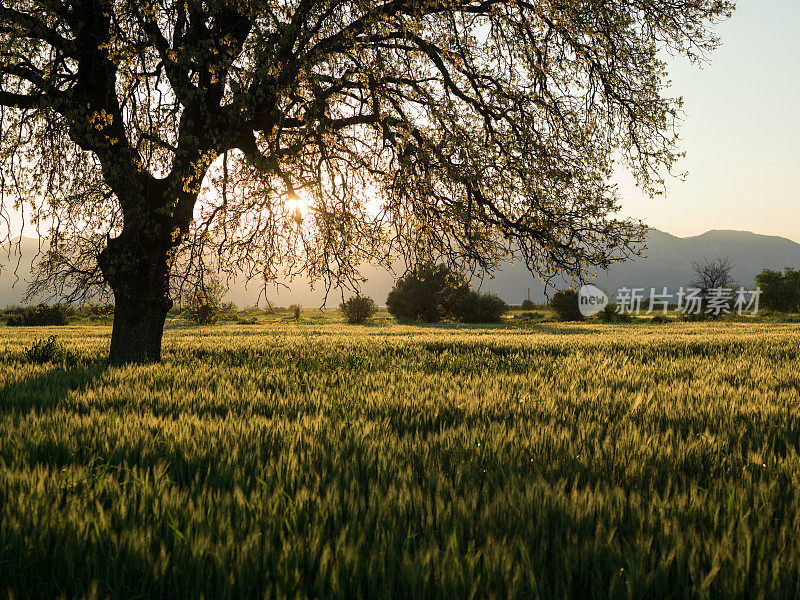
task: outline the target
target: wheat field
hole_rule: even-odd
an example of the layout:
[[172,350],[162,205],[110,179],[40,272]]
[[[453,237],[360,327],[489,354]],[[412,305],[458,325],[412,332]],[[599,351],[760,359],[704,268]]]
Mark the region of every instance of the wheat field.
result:
[[[797,598],[800,593],[800,329],[797,325],[756,323],[586,324],[543,323],[526,327],[413,326],[278,322],[251,326],[169,327],[162,364],[113,367],[103,361],[111,330],[107,325],[0,329],[0,594],[16,598],[688,598]],[[36,339],[55,334],[66,351],[63,359],[39,364],[24,352]]]

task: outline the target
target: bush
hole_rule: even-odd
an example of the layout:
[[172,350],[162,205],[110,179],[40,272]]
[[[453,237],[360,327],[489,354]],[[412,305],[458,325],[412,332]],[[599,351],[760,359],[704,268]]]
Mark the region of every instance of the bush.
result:
[[710,315],[704,312],[696,313],[687,313],[685,312],[680,315],[679,320],[682,322],[700,322],[709,320],[711,318]]
[[48,306],[43,304],[37,306],[15,311],[16,312],[7,318],[7,326],[60,326],[67,325],[69,321],[67,308],[61,305]]
[[531,300],[529,299],[525,299],[521,304],[520,308],[523,310],[530,311],[536,308],[536,304]]
[[628,323],[632,321],[632,318],[630,314],[626,312],[624,313],[618,312],[618,305],[610,301],[598,315],[598,317],[602,322],[611,323]]
[[302,304],[293,304],[288,307],[288,311],[292,313],[292,318],[299,321],[301,314],[302,308]]
[[237,321],[239,317],[239,310],[235,303],[231,302],[225,302],[220,304],[220,310],[218,314],[218,319],[225,321]]
[[192,292],[182,310],[188,320],[198,325],[206,325],[215,323],[223,312],[228,307],[221,302],[224,295],[224,290],[218,279],[212,278],[209,282],[199,286]]
[[372,298],[366,297],[354,296],[340,304],[340,309],[346,318],[348,323],[353,324],[358,324],[363,323],[375,314],[377,307]]
[[443,265],[422,265],[398,280],[395,286],[389,294],[386,301],[388,310],[395,318],[402,319],[421,320],[427,322],[437,322],[446,317],[455,316],[456,308],[463,296],[469,292],[469,284],[464,276]]
[[473,291],[469,291],[463,295],[457,304],[454,311],[454,316],[459,320],[465,323],[489,323],[501,321],[502,317],[509,309],[508,304],[495,294],[483,294]]
[[672,322],[672,319],[665,315],[661,314],[656,314],[658,315],[653,316],[651,320],[652,323],[656,323],[663,324]]
[[521,322],[526,323],[537,321],[541,320],[545,318],[544,314],[540,312],[525,312],[518,315],[517,317]]
[[584,318],[579,309],[578,298],[577,292],[573,290],[563,290],[555,293],[550,303],[551,307],[554,311],[559,321],[582,321]]
[[765,269],[756,276],[756,284],[761,290],[760,306],[770,310],[785,312],[800,312],[800,269],[787,268],[782,272]]
[[91,303],[91,302],[81,307],[77,312],[79,316],[92,317],[108,317],[113,316],[115,308],[114,304]]
[[47,340],[41,339],[35,340],[33,345],[25,350],[25,358],[27,362],[39,364],[64,362],[73,360],[74,356],[63,347],[57,340],[56,336],[50,336]]

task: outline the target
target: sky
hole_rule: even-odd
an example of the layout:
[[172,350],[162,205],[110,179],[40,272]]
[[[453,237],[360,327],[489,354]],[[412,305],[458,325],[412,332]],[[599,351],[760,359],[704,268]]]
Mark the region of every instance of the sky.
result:
[[689,172],[684,181],[669,180],[666,197],[648,198],[637,190],[630,177],[623,173],[618,176],[623,215],[644,220],[646,224],[681,237],[697,235],[712,229],[732,229],[785,237],[800,243],[800,46],[797,42],[800,25],[800,3],[796,0],[739,0],[734,17],[717,28],[723,45],[710,56],[710,62],[701,68],[683,59],[670,60],[671,96],[683,96],[685,104],[680,146],[687,154],[675,170]]

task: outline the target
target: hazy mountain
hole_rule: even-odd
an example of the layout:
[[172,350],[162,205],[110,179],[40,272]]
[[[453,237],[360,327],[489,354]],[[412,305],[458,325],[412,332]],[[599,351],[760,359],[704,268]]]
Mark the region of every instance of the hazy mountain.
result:
[[[598,274],[595,285],[613,292],[622,287],[647,289],[647,296],[651,287],[660,291],[664,287],[674,290],[682,286],[687,286],[693,277],[691,266],[692,261],[701,261],[706,258],[730,257],[734,264],[733,275],[735,280],[746,286],[754,285],[755,275],[765,268],[780,270],[787,266],[800,266],[800,244],[785,238],[755,234],[750,232],[722,230],[713,230],[698,236],[682,238],[654,229],[648,231],[646,248],[642,256],[616,265],[609,270]],[[497,293],[509,302],[517,303],[524,299],[529,286],[534,300],[543,300],[543,286],[530,276],[522,266],[509,265],[492,280],[484,280],[483,288]]]
[[[667,287],[672,289],[687,285],[692,278],[691,262],[705,258],[730,257],[734,263],[734,278],[745,285],[752,285],[756,274],[764,268],[781,270],[786,266],[800,266],[800,244],[784,238],[739,231],[713,230],[698,236],[681,238],[653,229],[648,234],[645,256],[617,265],[607,272],[600,273],[595,284],[612,292],[621,287],[658,288]],[[21,242],[22,260],[15,244],[0,246],[0,306],[20,302],[30,276],[31,262],[38,248],[38,240],[24,237]],[[492,279],[486,278],[480,284],[482,290],[496,293],[510,303],[516,304],[526,297],[529,287],[532,299],[540,301],[544,300],[543,285],[520,264],[506,264]],[[272,286],[268,289],[269,300],[275,305],[286,305],[298,302],[309,308],[322,306],[324,289],[311,290],[306,280],[297,279],[289,284],[289,289]],[[393,283],[392,275],[381,269],[369,268],[364,271],[368,279],[361,292],[372,297],[382,305]],[[241,306],[254,304],[259,296],[260,287],[257,282],[244,283],[240,281],[230,283],[228,298]],[[327,306],[337,306],[342,294],[337,290],[332,290],[328,297]]]
[[733,278],[744,286],[755,285],[755,276],[765,268],[782,270],[787,266],[800,267],[800,244],[782,237],[761,235],[750,232],[725,230],[712,230],[698,236],[681,238],[656,230],[651,230],[648,236],[645,257],[618,265],[608,272],[598,276],[598,283],[612,290],[623,286],[632,287],[657,288],[664,287],[675,288],[688,285],[693,275],[691,268],[692,261],[701,261],[705,258],[730,257],[734,265]]

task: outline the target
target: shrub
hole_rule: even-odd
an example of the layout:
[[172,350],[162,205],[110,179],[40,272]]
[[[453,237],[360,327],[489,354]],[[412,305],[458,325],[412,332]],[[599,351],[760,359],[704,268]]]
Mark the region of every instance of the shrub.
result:
[[668,323],[672,322],[672,319],[665,315],[661,314],[656,314],[658,315],[653,316],[651,320],[652,323],[657,323],[661,324]]
[[8,305],[4,310],[0,311],[0,319],[5,320],[15,317],[21,314],[25,311],[25,308],[18,305]]
[[553,310],[554,310],[559,321],[581,321],[585,319],[579,310],[578,297],[577,292],[573,290],[563,290],[555,293],[550,303]]
[[626,312],[624,313],[618,312],[618,305],[610,301],[598,315],[598,318],[603,322],[610,323],[615,322],[620,323],[627,323],[631,322],[632,318],[630,314]]
[[299,321],[301,314],[302,308],[302,304],[293,304],[288,307],[288,311],[292,313],[292,318]]
[[366,297],[354,296],[340,304],[340,309],[350,324],[358,324],[363,323],[368,319],[374,315],[377,310],[375,303],[372,298]]
[[262,310],[258,305],[253,305],[251,306],[245,306],[240,309],[240,312],[250,314],[256,315],[263,314],[267,311]]
[[102,322],[107,321],[113,317],[115,308],[113,304],[103,303],[94,303],[90,302],[75,310],[71,310],[67,314],[68,318],[74,316],[82,319],[86,319],[92,322]]
[[33,345],[25,350],[25,357],[26,361],[31,363],[42,364],[54,362],[64,362],[73,359],[73,355],[69,352],[60,344],[55,336],[51,336],[46,340],[42,339],[38,339],[34,341]]
[[761,289],[760,306],[774,311],[791,312],[800,311],[800,269],[786,268],[783,274],[782,272],[765,269],[756,276],[756,284]]
[[475,291],[469,291],[461,297],[454,310],[454,316],[459,320],[466,323],[488,323],[501,321],[502,317],[509,309],[508,304],[495,294],[482,294]]
[[703,311],[699,313],[689,313],[683,312],[679,318],[680,321],[685,322],[699,322],[708,320],[712,317],[708,314]]
[[236,321],[238,318],[238,307],[232,302],[225,302],[220,304],[220,310],[218,314],[218,319],[225,321]]
[[437,322],[446,317],[455,315],[455,308],[470,288],[464,276],[443,265],[422,265],[398,280],[395,286],[389,294],[386,301],[389,312],[396,318]]
[[526,299],[522,301],[520,308],[523,310],[530,311],[536,308],[536,304],[531,300],[530,299]]
[[61,305],[48,306],[43,304],[37,306],[23,309],[10,316],[7,321],[7,326],[60,326],[67,325],[69,321],[67,308]]
[[526,323],[534,321],[541,320],[545,318],[544,314],[540,312],[525,312],[518,315],[517,317],[521,322]]
[[106,317],[113,316],[115,308],[114,304],[91,303],[91,302],[79,308],[78,314],[82,316],[95,317]]
[[215,323],[227,307],[221,302],[224,295],[224,290],[218,279],[212,278],[210,281],[199,286],[192,292],[182,310],[188,320],[198,325],[206,325]]

